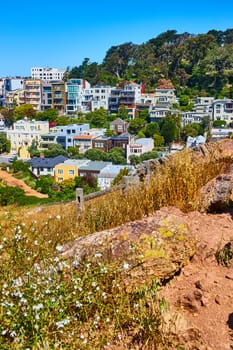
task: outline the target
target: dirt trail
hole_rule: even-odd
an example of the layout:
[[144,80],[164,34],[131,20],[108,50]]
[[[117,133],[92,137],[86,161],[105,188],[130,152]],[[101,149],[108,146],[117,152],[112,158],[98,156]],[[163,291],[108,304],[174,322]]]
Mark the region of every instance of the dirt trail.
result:
[[31,188],[27,185],[22,180],[14,178],[12,175],[5,171],[1,170],[0,171],[0,179],[4,180],[7,185],[20,188],[24,190],[26,196],[34,196],[40,198],[48,198],[48,195],[40,193],[35,190]]
[[181,214],[180,211],[173,208],[167,209],[168,214],[174,213],[181,215],[187,219],[187,223],[192,231],[197,243],[197,250],[195,255],[189,264],[183,268],[181,274],[172,279],[162,290],[163,295],[170,305],[172,314],[174,311],[179,314],[178,320],[174,322],[175,330],[184,346],[185,350],[228,350],[233,349],[233,258],[229,263],[229,267],[224,267],[218,264],[214,253],[229,242],[233,245],[233,222],[232,218],[233,212],[218,214],[201,214],[197,212],[186,214]]

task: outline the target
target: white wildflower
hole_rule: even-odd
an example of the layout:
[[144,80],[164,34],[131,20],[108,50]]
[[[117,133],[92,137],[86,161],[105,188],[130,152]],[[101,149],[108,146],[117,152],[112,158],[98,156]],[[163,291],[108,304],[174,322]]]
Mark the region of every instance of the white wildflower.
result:
[[62,328],[66,325],[70,323],[70,319],[69,318],[56,322],[57,329],[58,328]]
[[60,252],[62,249],[63,248],[62,245],[57,245],[56,248],[56,250]]
[[36,311],[38,311],[43,308],[43,304],[41,303],[40,303],[36,305],[33,305],[32,309]]
[[123,269],[128,269],[129,268],[129,264],[125,262],[123,265]]
[[56,219],[60,220],[61,218],[61,216],[60,215],[56,215]]

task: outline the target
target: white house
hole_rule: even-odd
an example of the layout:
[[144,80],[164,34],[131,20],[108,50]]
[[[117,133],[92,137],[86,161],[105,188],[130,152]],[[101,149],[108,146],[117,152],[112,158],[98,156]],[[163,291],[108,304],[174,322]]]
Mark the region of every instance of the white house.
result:
[[134,143],[127,144],[127,153],[126,151],[127,157],[127,163],[130,163],[129,157],[132,155],[140,156],[141,155],[148,152],[152,151],[154,147],[154,139],[152,138],[140,138],[134,141]]
[[21,152],[20,156],[23,158],[30,158],[30,157],[27,151],[28,147],[30,147],[33,141],[39,144],[41,140],[41,135],[49,132],[49,121],[40,121],[30,120],[26,118],[21,120],[16,121],[13,125],[13,129],[7,129],[7,139],[11,141],[11,152]]
[[110,165],[102,169],[98,175],[98,185],[101,191],[102,190],[112,187],[111,186],[111,185],[116,176],[120,173],[120,171],[126,168],[129,169],[129,173],[132,174],[135,170],[135,168],[133,166],[129,165]]

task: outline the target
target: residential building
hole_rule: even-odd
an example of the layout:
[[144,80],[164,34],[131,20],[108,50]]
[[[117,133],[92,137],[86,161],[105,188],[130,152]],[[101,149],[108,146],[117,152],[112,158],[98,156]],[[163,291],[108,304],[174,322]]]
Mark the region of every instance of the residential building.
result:
[[45,81],[51,81],[58,80],[62,80],[66,71],[66,69],[61,69],[45,67],[32,67],[31,70],[31,75],[32,79],[39,79]]
[[66,95],[66,114],[68,115],[72,115],[76,113],[77,112],[82,111],[82,107],[83,95],[86,87],[90,87],[90,85],[86,80],[82,79],[70,79],[70,81],[65,83]]
[[25,99],[24,103],[29,104],[31,104],[36,111],[40,111],[41,109],[41,81],[37,79],[37,80],[30,79],[26,79],[24,82],[25,98]]
[[48,150],[49,146],[49,145],[54,144],[58,143],[57,142],[57,133],[51,132],[47,134],[42,134],[41,137],[40,142],[38,148],[41,150]]
[[50,108],[52,108],[53,104],[52,95],[52,84],[48,82],[44,82],[44,80],[41,85],[41,94],[42,98],[41,99],[41,110],[44,111]]
[[89,124],[68,124],[70,125],[60,127],[60,131],[57,133],[56,142],[62,146],[65,150],[69,147],[73,147],[74,143],[74,136],[76,135],[80,135],[85,131],[89,130]]
[[134,141],[134,142],[127,145],[127,163],[130,163],[130,156],[133,155],[139,156],[145,153],[152,151],[154,147],[154,142],[153,138],[140,138]]
[[211,136],[211,141],[217,141],[226,138],[228,138],[233,135],[233,128],[211,128],[211,132],[210,130]]
[[78,170],[79,177],[80,176],[86,176],[97,177],[100,172],[106,167],[113,164],[111,162],[97,161],[91,161],[86,164],[80,166]]
[[2,94],[4,98],[6,93],[7,92],[16,90],[20,90],[24,88],[24,80],[21,78],[4,78],[3,83],[2,90]]
[[110,130],[112,130],[115,134],[120,135],[118,134],[126,133],[128,128],[128,123],[120,118],[117,118],[117,119],[111,122],[110,123]]
[[127,110],[129,119],[133,119],[135,118],[136,108],[136,102],[139,98],[141,89],[140,85],[134,83],[130,83],[125,85],[123,89],[113,89],[111,90],[111,94],[109,97],[109,106],[108,110],[110,114],[117,113],[118,113],[119,109],[120,108],[124,108]]
[[149,112],[149,117],[151,122],[157,122],[164,118],[169,113],[172,115],[176,114],[175,115],[180,113],[180,111],[172,109],[171,110],[172,106],[169,102],[160,102],[156,104],[151,106]]
[[4,105],[5,107],[10,109],[25,103],[25,90],[22,89],[20,90],[6,91]]
[[79,149],[79,153],[82,154],[84,154],[87,150],[92,148],[92,142],[93,136],[89,135],[85,135],[81,134],[83,135],[75,135],[73,139],[73,146]]
[[101,150],[105,152],[108,152],[112,147],[112,142],[111,137],[105,136],[106,135],[103,135],[96,137],[92,139],[92,147],[93,149],[97,149]]
[[112,147],[118,147],[123,149],[124,150],[125,158],[126,156],[127,146],[128,144],[133,142],[135,137],[135,136],[130,134],[127,132],[116,136],[112,136],[111,139],[112,143]]
[[226,125],[228,125],[233,122],[233,100],[231,99],[224,99],[222,100],[215,100],[212,105],[212,121],[221,120],[226,122]]
[[201,144],[205,144],[206,142],[206,138],[204,136],[200,135],[196,136],[198,137],[194,137],[188,136],[186,142],[186,148],[189,148],[194,147]]
[[30,169],[34,175],[39,176],[52,175],[50,176],[54,177],[54,169],[56,165],[62,163],[68,158],[62,155],[59,155],[59,156],[51,158],[37,157],[31,158],[33,159],[28,160],[28,162],[30,165]]
[[39,144],[41,140],[41,135],[49,132],[49,125],[48,121],[40,121],[30,120],[26,118],[17,121],[13,125],[13,129],[7,129],[7,137],[11,142],[11,152],[15,152],[19,153],[20,157],[25,158],[30,158],[28,151],[28,147],[30,147],[33,141]]
[[61,114],[66,112],[66,94],[65,83],[62,81],[53,81],[52,84],[52,108],[54,108],[58,110]]
[[129,165],[110,165],[103,168],[98,175],[98,188],[99,186],[100,190],[104,190],[110,188],[114,179],[120,172],[122,170],[126,168],[129,169],[129,173],[131,174],[135,172],[135,168],[133,166]]
[[166,102],[170,103],[171,105],[177,102],[177,101],[175,93],[175,89],[173,85],[170,80],[165,79],[161,79],[160,81],[159,79],[157,86],[155,90],[155,103]]
[[55,167],[54,174],[54,178],[57,183],[64,181],[64,180],[73,179],[77,176],[79,176],[78,171],[80,166],[88,165],[87,164],[92,161],[86,159],[68,159],[63,162],[56,165]]

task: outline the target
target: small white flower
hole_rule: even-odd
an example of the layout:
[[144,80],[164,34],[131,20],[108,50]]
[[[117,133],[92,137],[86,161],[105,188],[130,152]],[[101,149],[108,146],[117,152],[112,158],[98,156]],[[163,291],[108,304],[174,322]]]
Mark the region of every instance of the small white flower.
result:
[[11,331],[13,332],[10,332],[10,337],[14,338],[16,336],[16,332],[15,331]]
[[61,218],[61,216],[60,215],[56,215],[56,219],[60,220]]
[[36,239],[34,242],[35,245],[38,245],[38,241]]
[[97,253],[93,256],[97,258],[103,257],[102,256],[102,254],[101,253]]
[[36,305],[33,305],[32,309],[37,311],[43,308],[43,304],[41,303],[40,303]]
[[8,334],[7,333],[7,330],[2,330],[1,334],[4,335]]
[[129,264],[125,262],[123,265],[123,267],[124,269],[128,269],[129,268]]
[[60,252],[62,249],[63,248],[62,245],[57,245],[56,248],[56,250]]
[[91,286],[92,284],[92,287],[96,287],[97,285],[97,283],[96,282],[92,282]]
[[0,246],[0,250],[3,249],[3,245],[1,243]]

